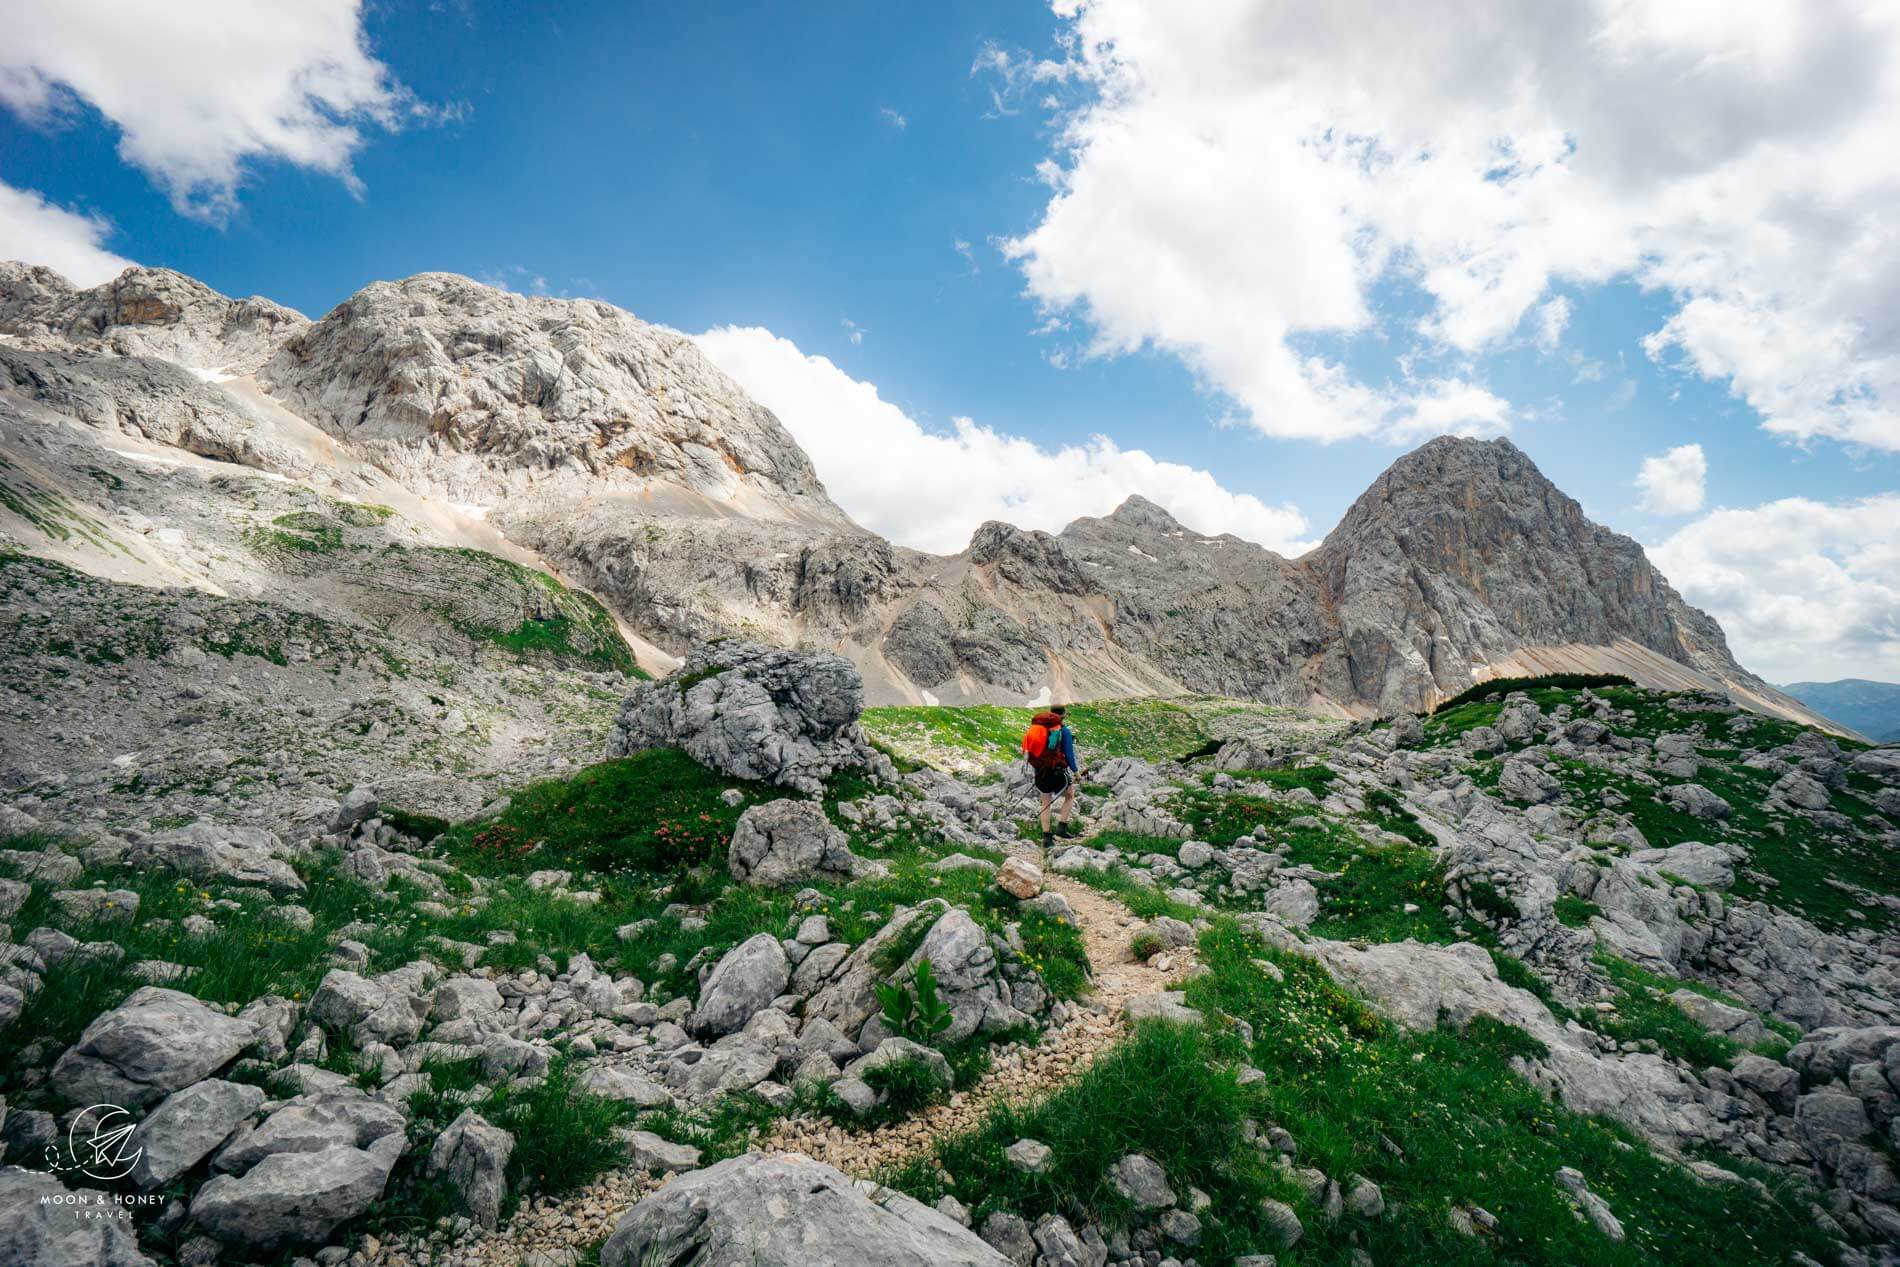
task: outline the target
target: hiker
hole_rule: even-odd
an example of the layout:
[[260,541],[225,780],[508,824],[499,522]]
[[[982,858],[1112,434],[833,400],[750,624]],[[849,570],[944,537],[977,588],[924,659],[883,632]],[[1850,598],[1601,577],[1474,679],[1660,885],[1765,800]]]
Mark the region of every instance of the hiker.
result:
[[1062,797],[1058,830],[1065,838],[1075,835],[1071,822],[1078,771],[1073,732],[1066,724],[1066,705],[1056,705],[1034,716],[1022,742],[1022,750],[1033,771],[1036,790],[1040,795],[1041,848],[1046,852],[1053,844],[1050,813],[1053,800],[1059,793]]

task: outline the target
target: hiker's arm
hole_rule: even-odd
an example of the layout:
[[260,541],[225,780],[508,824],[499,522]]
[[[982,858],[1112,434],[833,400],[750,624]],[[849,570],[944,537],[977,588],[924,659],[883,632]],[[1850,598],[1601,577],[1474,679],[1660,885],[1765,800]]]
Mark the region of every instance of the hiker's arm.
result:
[[1072,773],[1079,769],[1076,756],[1073,732],[1065,726],[1062,731],[1063,741],[1063,750],[1068,768]]

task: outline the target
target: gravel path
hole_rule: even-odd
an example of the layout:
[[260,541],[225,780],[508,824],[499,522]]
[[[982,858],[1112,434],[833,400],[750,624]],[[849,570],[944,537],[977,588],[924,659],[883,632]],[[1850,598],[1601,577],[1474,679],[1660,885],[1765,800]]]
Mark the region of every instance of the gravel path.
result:
[[[754,1151],[798,1152],[863,1177],[927,1150],[937,1139],[977,1127],[990,1108],[1004,1102],[1021,1103],[1045,1094],[1085,1068],[1124,1035],[1123,1008],[1130,998],[1171,988],[1189,963],[1188,952],[1178,951],[1147,964],[1129,959],[1129,942],[1144,923],[1115,900],[1067,877],[1049,874],[1044,888],[1063,894],[1076,914],[1092,969],[1093,993],[1068,1023],[1044,1034],[1038,1045],[999,1048],[988,1071],[975,1086],[904,1121],[866,1131],[849,1131],[822,1117],[802,1116],[781,1120],[771,1134],[751,1144]],[[379,1247],[360,1261],[391,1267],[425,1263],[439,1267],[569,1267],[582,1249],[603,1240],[630,1205],[666,1179],[616,1170],[562,1199],[538,1201],[524,1207],[505,1227],[488,1234],[468,1233],[460,1241],[422,1246],[398,1243]]]
[[1051,874],[1044,886],[1065,896],[1077,916],[1092,969],[1094,990],[1087,1006],[1067,1024],[1044,1034],[1037,1046],[999,1049],[991,1067],[974,1087],[901,1122],[867,1131],[850,1131],[822,1117],[803,1115],[782,1120],[759,1148],[800,1152],[854,1175],[865,1176],[928,1149],[935,1140],[975,1128],[994,1104],[1024,1102],[1045,1094],[1081,1070],[1123,1036],[1123,1007],[1129,998],[1168,989],[1189,960],[1185,951],[1157,958],[1157,964],[1170,964],[1170,971],[1129,958],[1129,942],[1144,923],[1114,899],[1066,877]]

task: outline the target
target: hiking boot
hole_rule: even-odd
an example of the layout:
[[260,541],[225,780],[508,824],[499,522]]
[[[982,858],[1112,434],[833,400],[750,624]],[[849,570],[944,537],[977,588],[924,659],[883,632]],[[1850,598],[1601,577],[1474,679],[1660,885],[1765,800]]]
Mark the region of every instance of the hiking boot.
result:
[[1053,848],[1054,834],[1046,831],[1042,834],[1041,841],[1041,847],[1046,852]]
[[1056,833],[1066,838],[1074,838],[1080,834],[1072,823],[1064,821],[1060,824]]

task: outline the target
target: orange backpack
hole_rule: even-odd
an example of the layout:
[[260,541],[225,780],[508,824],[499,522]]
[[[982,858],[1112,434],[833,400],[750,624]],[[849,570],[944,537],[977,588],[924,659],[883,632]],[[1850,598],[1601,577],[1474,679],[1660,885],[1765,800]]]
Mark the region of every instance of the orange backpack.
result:
[[1066,761],[1060,742],[1050,742],[1064,724],[1063,718],[1052,712],[1040,712],[1034,716],[1021,744],[1021,748],[1029,763],[1037,769],[1054,769],[1065,765]]

